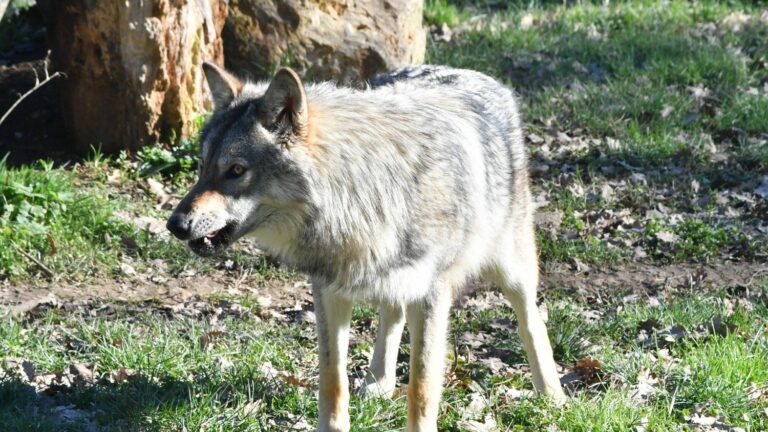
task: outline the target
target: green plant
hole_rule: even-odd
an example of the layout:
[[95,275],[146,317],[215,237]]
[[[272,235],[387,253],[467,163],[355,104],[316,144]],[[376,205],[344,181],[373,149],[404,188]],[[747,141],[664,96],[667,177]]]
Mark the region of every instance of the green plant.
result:
[[136,157],[138,164],[138,174],[143,177],[148,177],[157,174],[168,176],[193,172],[197,169],[199,148],[197,140],[185,139],[175,146],[170,151],[160,145],[153,145],[144,147],[137,152]]
[[105,236],[118,237],[129,230],[126,226],[111,219],[112,207],[106,198],[98,194],[90,194],[74,188],[72,174],[54,167],[52,162],[40,161],[33,165],[16,168],[7,167],[5,158],[0,161],[0,277],[21,275],[39,263],[27,262],[36,256],[38,261],[47,260],[53,268],[80,260],[88,261],[108,248]]
[[725,226],[719,223],[713,223],[698,219],[686,219],[674,226],[669,226],[656,220],[650,222],[646,225],[645,236],[646,248],[654,257],[680,261],[695,261],[704,262],[730,250],[749,243],[743,231],[737,226]]
[[424,10],[424,17],[427,24],[439,26],[445,24],[451,27],[456,26],[460,21],[460,13],[457,7],[449,2],[448,0],[427,0]]

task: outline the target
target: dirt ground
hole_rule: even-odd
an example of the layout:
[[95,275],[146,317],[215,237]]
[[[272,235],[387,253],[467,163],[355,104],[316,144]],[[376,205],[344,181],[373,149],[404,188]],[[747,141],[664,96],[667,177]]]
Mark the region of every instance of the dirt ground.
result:
[[[121,303],[133,303],[150,302],[156,305],[173,305],[183,303],[194,298],[206,298],[214,295],[231,296],[251,296],[272,309],[311,309],[312,298],[309,283],[304,277],[288,280],[255,281],[236,277],[218,271],[208,275],[171,278],[159,283],[143,280],[107,279],[100,283],[79,284],[42,282],[0,286],[0,307],[17,314],[33,309],[42,303],[58,303],[114,301]],[[768,264],[740,262],[720,262],[707,265],[680,264],[667,266],[633,265],[608,269],[575,269],[571,266],[559,265],[542,272],[541,292],[545,297],[548,291],[555,291],[587,301],[606,301],[612,299],[635,301],[681,291],[707,290],[711,289],[748,290],[756,279],[768,273]],[[489,288],[482,280],[468,283],[464,298],[456,300],[460,307],[475,290]]]

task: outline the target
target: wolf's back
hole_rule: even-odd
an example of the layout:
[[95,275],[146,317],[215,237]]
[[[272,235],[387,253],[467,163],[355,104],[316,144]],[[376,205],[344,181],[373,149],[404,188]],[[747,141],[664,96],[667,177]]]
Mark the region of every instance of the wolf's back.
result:
[[[385,275],[391,281],[449,271],[455,273],[457,281],[485,266],[496,245],[495,235],[518,225],[524,232],[530,224],[530,203],[525,155],[515,99],[511,91],[500,83],[478,72],[431,66],[417,66],[374,77],[369,92],[357,92],[326,87],[309,89],[310,105],[314,98],[317,120],[325,125],[328,152],[323,162],[329,176],[316,184],[318,216],[310,233],[327,233],[331,235],[307,238],[314,253],[304,257],[313,273],[326,273],[326,277],[352,290],[373,285]],[[331,111],[335,114],[321,117],[319,113]]]
[[[456,115],[474,122],[475,129],[480,135],[479,143],[484,162],[483,166],[488,188],[487,194],[499,204],[511,204],[528,193],[527,159],[522,134],[517,101],[512,91],[497,81],[479,72],[440,66],[423,65],[406,67],[392,72],[374,77],[370,84],[373,89],[391,88],[394,92],[405,93],[427,89],[432,89],[448,98],[460,99],[466,108],[465,112]],[[461,144],[462,136],[456,136],[455,146]],[[518,207],[526,202],[515,203]]]

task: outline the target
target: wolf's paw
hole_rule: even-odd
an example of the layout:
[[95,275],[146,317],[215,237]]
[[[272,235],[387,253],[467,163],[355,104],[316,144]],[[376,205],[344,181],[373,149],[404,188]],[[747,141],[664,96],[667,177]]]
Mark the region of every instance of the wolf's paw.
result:
[[378,380],[370,374],[366,378],[365,382],[357,391],[358,396],[362,398],[391,398],[394,394],[396,385],[394,379],[380,379]]
[[544,392],[552,401],[556,406],[561,407],[565,406],[569,400],[562,388],[558,386],[554,388],[549,388]]

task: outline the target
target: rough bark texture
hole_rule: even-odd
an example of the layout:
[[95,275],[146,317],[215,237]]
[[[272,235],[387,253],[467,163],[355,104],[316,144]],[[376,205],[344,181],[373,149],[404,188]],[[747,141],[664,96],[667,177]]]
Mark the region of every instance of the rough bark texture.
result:
[[207,91],[200,66],[204,60],[223,62],[223,48],[220,36],[227,13],[227,0],[42,0],[41,4],[48,23],[49,46],[52,50],[53,69],[64,72],[67,77],[62,81],[61,94],[64,122],[79,152],[87,152],[91,146],[101,146],[106,153],[125,149],[134,150],[144,145],[166,139],[174,133],[185,135],[192,129],[195,115],[209,106]]
[[408,64],[421,63],[424,59],[426,35],[422,26],[423,0],[230,0],[230,11],[223,34],[227,66],[238,73],[256,78],[264,78],[279,65],[289,65],[295,67],[309,79],[320,80],[331,79],[346,83],[369,78],[374,74]]

